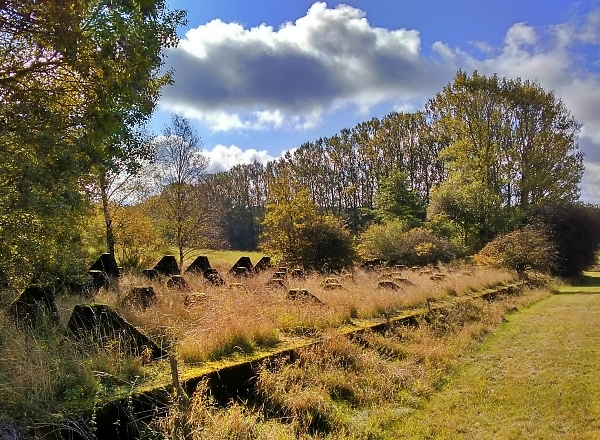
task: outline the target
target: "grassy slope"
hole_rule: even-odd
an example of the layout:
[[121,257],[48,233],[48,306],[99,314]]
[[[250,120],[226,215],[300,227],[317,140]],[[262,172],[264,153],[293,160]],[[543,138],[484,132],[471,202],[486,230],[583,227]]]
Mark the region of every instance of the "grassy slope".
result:
[[424,410],[415,412],[394,434],[399,438],[590,438],[600,438],[600,325],[600,295],[573,294],[553,296],[523,311],[509,317],[509,322],[476,353],[472,356],[443,392],[436,396]]

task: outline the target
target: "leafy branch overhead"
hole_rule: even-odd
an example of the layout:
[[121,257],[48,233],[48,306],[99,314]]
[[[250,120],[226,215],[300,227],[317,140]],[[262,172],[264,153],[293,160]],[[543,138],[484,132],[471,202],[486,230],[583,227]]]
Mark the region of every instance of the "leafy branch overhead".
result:
[[94,181],[97,169],[112,169],[115,160],[131,158],[139,144],[138,127],[148,121],[156,105],[161,87],[171,81],[171,73],[161,71],[164,49],[177,44],[176,27],[184,23],[185,12],[168,10],[165,0],[144,1],[130,0],[116,2],[108,0],[39,0],[30,2],[8,0],[0,3],[0,127],[0,230],[0,265],[7,276],[41,276],[45,273],[61,271],[60,260],[66,255],[77,254],[81,224],[87,208],[86,182]]

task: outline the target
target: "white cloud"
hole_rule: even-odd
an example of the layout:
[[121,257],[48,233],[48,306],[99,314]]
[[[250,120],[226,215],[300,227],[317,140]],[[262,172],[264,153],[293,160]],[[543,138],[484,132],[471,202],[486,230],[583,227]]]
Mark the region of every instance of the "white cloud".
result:
[[259,151],[252,149],[243,150],[237,146],[234,145],[226,146],[220,144],[215,146],[210,150],[204,151],[203,153],[209,160],[209,165],[207,172],[212,173],[230,170],[234,165],[245,164],[250,164],[256,161],[263,164],[275,159],[275,157],[270,156],[266,150]]
[[538,40],[537,32],[531,27],[523,23],[517,23],[510,28],[507,33],[504,41],[505,45],[505,51],[510,52],[515,52],[517,53],[521,51],[522,47],[527,46],[532,46],[536,44]]
[[[586,154],[586,167],[591,171],[586,171],[582,191],[583,198],[596,193],[592,189],[593,185],[600,184],[600,180],[595,178],[600,157],[600,75],[581,63],[581,57],[577,50],[582,41],[589,44],[591,29],[596,29],[592,25],[597,20],[596,13],[592,13],[590,18],[586,19],[584,28],[580,29],[571,23],[566,23],[548,28],[546,42],[542,44],[539,32],[522,23],[516,24],[507,31],[503,46],[499,48],[498,55],[482,59],[478,59],[459,49],[453,49],[442,43],[436,43],[435,48],[447,63],[467,71],[477,70],[484,74],[489,75],[496,73],[500,76],[527,79],[538,82],[544,89],[553,91],[557,98],[561,99],[577,121],[583,125],[580,134],[580,145]],[[600,40],[595,40],[595,51],[600,48]]]
[[402,29],[390,30],[371,26],[362,10],[342,4],[330,10],[322,1],[311,6],[306,15],[277,29],[264,25],[248,29],[237,23],[225,23],[218,19],[188,31],[180,46],[169,51],[167,65],[175,70],[175,85],[164,89],[161,104],[165,109],[177,111],[201,121],[215,131],[233,130],[296,129],[315,126],[327,112],[351,105],[364,110],[384,100],[409,102],[413,98],[421,99],[424,91],[433,92],[451,72],[445,72],[431,59],[427,60],[420,56],[420,37],[418,31]]
[[589,203],[600,204],[600,163],[587,163],[586,168],[581,185],[581,196],[583,200]]
[[[421,39],[418,30],[377,28],[371,25],[363,11],[347,5],[328,8],[324,2],[317,2],[310,7],[305,16],[276,28],[264,25],[248,29],[237,23],[226,23],[216,20],[188,31],[179,48],[169,50],[166,67],[175,69],[175,85],[164,89],[160,106],[200,121],[214,131],[300,130],[314,127],[324,121],[331,112],[350,106],[366,115],[375,104],[389,103],[390,109],[417,109],[450,81],[458,69],[470,72],[476,69],[482,73],[538,81],[543,88],[554,91],[583,125],[580,143],[586,154],[585,194],[595,194],[590,188],[598,184],[596,163],[600,163],[600,95],[600,76],[592,62],[598,62],[597,54],[600,49],[600,10],[546,27],[534,27],[524,23],[516,23],[507,30],[502,45],[495,47],[486,42],[470,42],[467,47],[453,47],[440,40],[433,45],[433,58],[421,54]],[[245,153],[223,146],[216,163],[223,165]]]

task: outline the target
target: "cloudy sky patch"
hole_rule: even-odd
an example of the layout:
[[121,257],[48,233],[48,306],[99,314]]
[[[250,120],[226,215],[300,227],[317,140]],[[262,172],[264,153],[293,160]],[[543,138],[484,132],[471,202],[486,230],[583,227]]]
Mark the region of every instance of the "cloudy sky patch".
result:
[[[200,134],[208,145],[214,169],[226,169],[234,163],[245,163],[252,158],[262,161],[322,136],[329,136],[374,116],[381,117],[396,109],[418,110],[451,80],[458,69],[536,81],[563,101],[582,126],[580,145],[586,156],[586,173],[581,195],[589,201],[600,202],[600,177],[600,164],[600,3],[584,1],[571,5],[553,0],[523,4],[509,0],[501,5],[485,1],[477,6],[462,0],[456,0],[455,9],[463,15],[453,15],[445,2],[435,0],[437,26],[422,21],[411,27],[409,5],[402,9],[394,3],[353,0],[351,7],[336,1],[329,6],[325,3],[301,1],[285,3],[290,8],[306,3],[306,9],[292,18],[275,20],[275,13],[286,9],[275,1],[241,3],[235,0],[226,0],[224,5],[214,2],[215,16],[204,22],[190,22],[179,47],[169,50],[166,67],[174,70],[175,85],[164,88],[160,111],[180,113],[198,124]],[[463,23],[471,19],[464,14],[472,14],[473,35],[457,31],[453,23]],[[432,7],[420,3],[412,13],[433,14]],[[371,16],[377,17],[377,23],[369,21]]]

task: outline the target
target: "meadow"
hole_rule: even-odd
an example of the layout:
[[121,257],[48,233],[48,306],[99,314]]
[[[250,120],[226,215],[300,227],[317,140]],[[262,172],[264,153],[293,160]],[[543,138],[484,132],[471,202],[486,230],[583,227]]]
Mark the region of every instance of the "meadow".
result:
[[[275,269],[245,277],[237,277],[226,273],[241,254],[211,255],[211,265],[219,271],[225,282],[223,286],[211,285],[200,275],[185,275],[187,287],[169,289],[165,279],[151,281],[133,273],[124,274],[110,289],[102,289],[92,301],[109,305],[177,358],[182,378],[199,369],[217,368],[225,362],[283,349],[307,340],[330,339],[338,329],[364,321],[383,321],[403,311],[447,298],[458,299],[464,294],[509,282],[516,277],[513,273],[460,264],[400,271],[396,268],[371,271],[358,269],[334,276],[339,288],[326,288],[327,277],[316,273],[306,274],[305,278],[286,278],[282,287],[268,285]],[[5,397],[0,413],[0,418],[19,420],[26,425],[75,416],[119,395],[132,395],[154,387],[172,383],[168,361],[150,361],[147,357],[128,355],[122,352],[118,341],[96,346],[73,341],[64,330],[74,305],[83,301],[80,297],[63,294],[56,296],[62,324],[41,323],[36,329],[16,330],[7,315],[0,315],[0,392]],[[136,286],[152,286],[156,293],[156,302],[146,309],[123,302],[129,291]],[[397,290],[377,288],[381,278],[409,279],[410,283]],[[289,299],[286,292],[293,288],[305,288],[321,301]],[[394,341],[390,340],[390,350],[400,350]],[[388,339],[373,335],[382,345]],[[259,255],[251,255],[254,263]]]
[[[370,271],[360,269],[350,272],[329,276],[313,273],[301,278],[286,277],[283,286],[268,285],[276,268],[248,277],[237,277],[227,272],[238,258],[211,258],[211,265],[218,270],[225,282],[224,287],[208,284],[202,275],[186,275],[187,288],[166,288],[164,280],[149,282],[134,275],[126,275],[120,280],[118,289],[103,290],[95,300],[113,306],[129,320],[173,352],[185,363],[199,363],[238,353],[249,353],[300,337],[316,335],[328,329],[337,328],[356,320],[390,316],[402,310],[451,295],[479,290],[513,280],[515,275],[505,271],[469,267],[458,264],[433,268],[406,269],[402,271],[392,268]],[[147,309],[121,306],[120,302],[130,289],[141,284],[152,286],[157,294],[157,304]],[[286,294],[291,289],[306,289],[320,301],[292,301]],[[404,280],[399,290],[377,288],[379,280],[395,278]],[[328,286],[332,281],[338,285],[334,288]],[[432,280],[434,273],[442,276]]]

